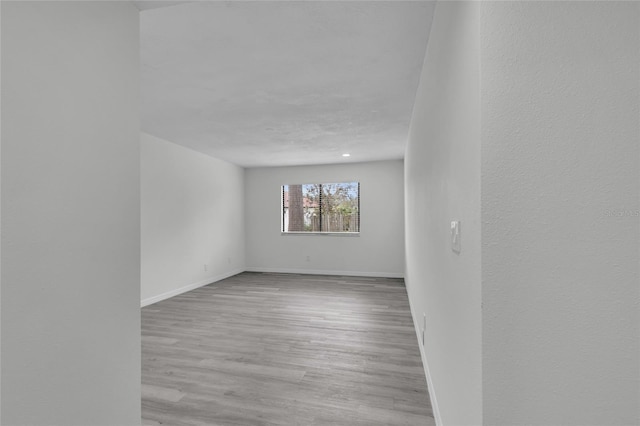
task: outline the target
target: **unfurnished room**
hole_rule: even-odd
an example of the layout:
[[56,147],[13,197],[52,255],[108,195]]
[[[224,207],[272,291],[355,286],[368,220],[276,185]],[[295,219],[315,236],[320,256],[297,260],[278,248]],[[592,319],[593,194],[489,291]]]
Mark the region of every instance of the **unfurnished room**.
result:
[[0,424],[8,426],[261,425],[472,426],[632,426],[640,423],[640,2],[550,1],[29,1],[1,0],[0,9]]

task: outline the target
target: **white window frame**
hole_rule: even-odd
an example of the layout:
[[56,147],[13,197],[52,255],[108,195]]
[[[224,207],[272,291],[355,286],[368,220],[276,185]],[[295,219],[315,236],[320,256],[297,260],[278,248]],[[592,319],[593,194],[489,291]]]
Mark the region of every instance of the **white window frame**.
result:
[[[281,235],[294,236],[327,236],[350,237],[359,237],[361,232],[361,204],[360,200],[361,184],[358,180],[351,180],[349,181],[317,183],[293,184],[282,184],[280,187],[280,229]],[[324,231],[286,231],[285,205],[284,195],[285,187],[293,185],[320,185],[341,184],[345,183],[356,183],[358,192],[357,195],[357,216],[358,231],[344,231],[340,232]]]

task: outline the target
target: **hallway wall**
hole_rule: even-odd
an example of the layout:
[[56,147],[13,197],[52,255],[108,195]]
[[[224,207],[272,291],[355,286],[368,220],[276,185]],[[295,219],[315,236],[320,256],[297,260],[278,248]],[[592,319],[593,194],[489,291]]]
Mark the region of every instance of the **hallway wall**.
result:
[[1,373],[1,424],[6,425],[132,425],[140,423],[140,323],[139,300],[140,255],[139,164],[139,48],[138,11],[131,2],[47,2],[1,1],[1,125]]
[[[477,425],[482,423],[481,358],[480,224],[480,8],[478,2],[439,2],[436,7],[419,88],[416,97],[405,159],[406,283],[419,342],[422,341],[423,312],[426,316],[425,347],[420,343],[437,421],[445,425]],[[458,255],[451,248],[450,224],[454,219],[461,222],[461,250]]]
[[[417,328],[421,329],[423,312],[427,314],[424,355],[434,404],[439,410],[441,424],[532,425],[627,425],[640,423],[640,321],[638,307],[640,303],[640,120],[640,4],[629,2],[441,2],[437,4],[421,83],[417,96],[405,161],[407,285]],[[450,248],[449,221],[462,220],[462,250],[458,256]]]
[[485,2],[482,11],[482,235],[483,369],[484,425],[628,425],[640,423],[640,320],[639,316],[640,201],[640,4],[633,2]]

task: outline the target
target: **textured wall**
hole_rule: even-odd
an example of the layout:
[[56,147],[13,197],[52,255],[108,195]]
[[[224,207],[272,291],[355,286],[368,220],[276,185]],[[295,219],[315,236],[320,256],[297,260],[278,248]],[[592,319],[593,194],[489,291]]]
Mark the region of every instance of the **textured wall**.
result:
[[639,89],[639,4],[634,2],[487,2],[482,5],[482,260],[484,425],[630,425],[639,423],[639,319],[638,314],[639,260]]
[[[480,62],[479,25],[480,13],[479,2],[439,2],[436,7],[420,84],[416,97],[405,161],[406,281],[416,327],[419,333],[426,313],[426,345],[423,349],[423,360],[429,376],[432,401],[444,425],[476,425],[481,423],[481,333],[480,282],[480,95],[479,80]],[[462,223],[462,250],[458,255],[450,249],[450,223],[453,219]]]
[[2,1],[2,111],[2,220],[0,224],[2,237],[2,319],[2,425],[132,425],[140,423],[140,335],[139,288],[140,270],[139,150],[138,96],[139,92],[139,11],[129,2],[18,2]]

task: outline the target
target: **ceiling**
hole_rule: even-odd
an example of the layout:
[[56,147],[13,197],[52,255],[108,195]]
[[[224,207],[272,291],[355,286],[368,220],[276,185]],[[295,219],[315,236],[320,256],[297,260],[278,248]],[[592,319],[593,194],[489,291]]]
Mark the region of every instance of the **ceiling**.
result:
[[[369,2],[335,1],[175,2],[137,1],[141,14],[141,131],[245,167],[321,164],[403,158],[414,100],[425,53],[433,7],[432,2],[376,1]],[[349,158],[342,157],[342,153],[351,153]]]

